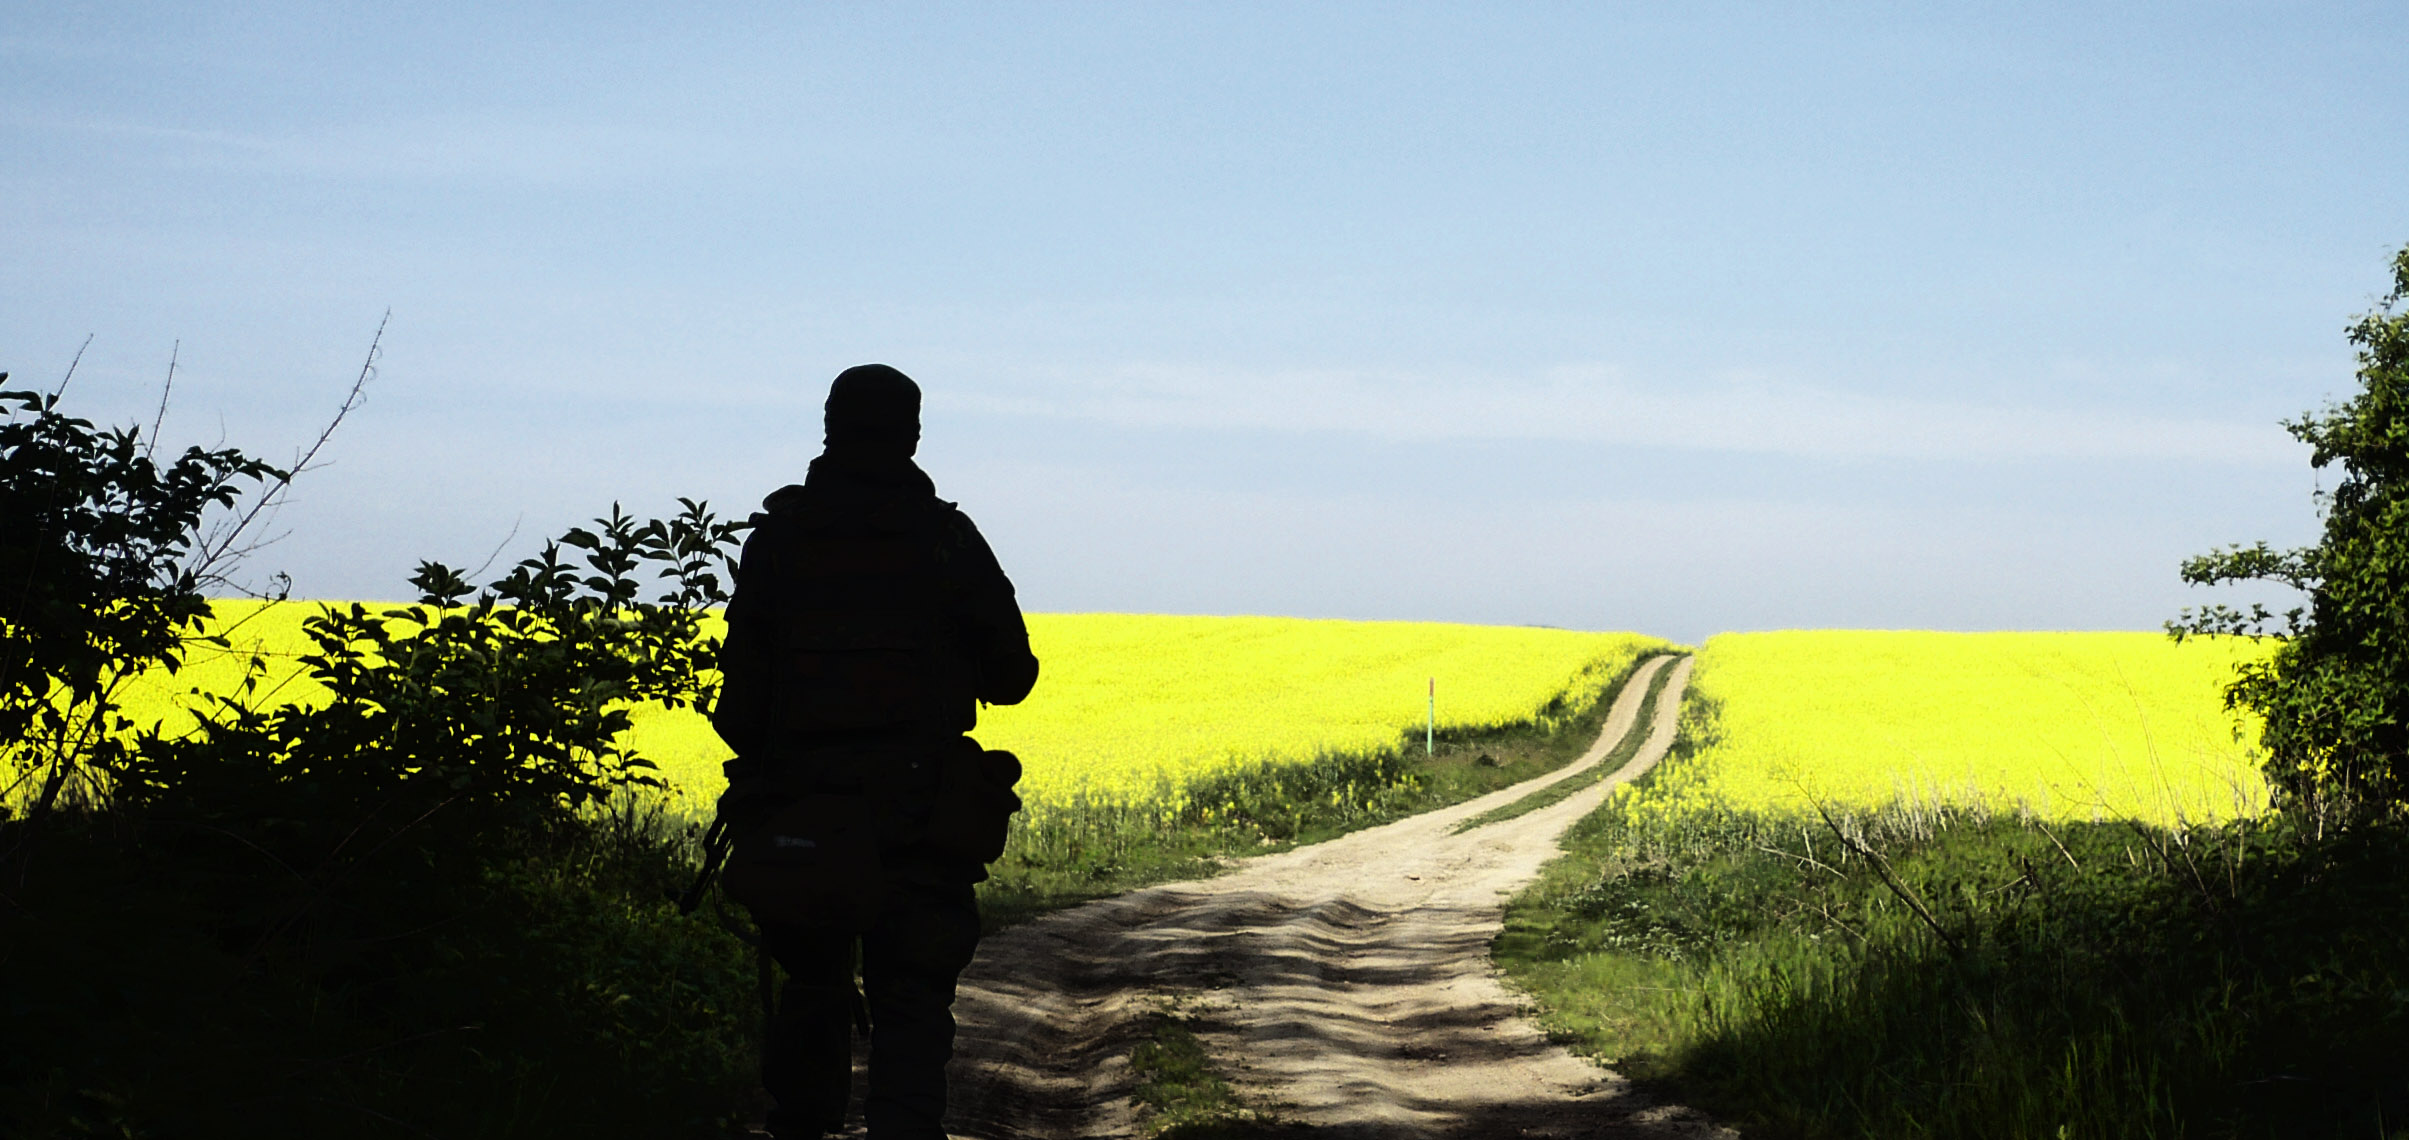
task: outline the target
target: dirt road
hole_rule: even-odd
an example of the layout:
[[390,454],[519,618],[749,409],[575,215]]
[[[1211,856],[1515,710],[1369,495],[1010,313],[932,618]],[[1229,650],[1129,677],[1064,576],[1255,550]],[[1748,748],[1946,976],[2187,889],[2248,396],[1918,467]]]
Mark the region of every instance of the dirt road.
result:
[[[1197,1017],[1197,1033],[1250,1099],[1320,1136],[1390,1140],[1491,1137],[1729,1137],[1688,1109],[1652,1104],[1620,1079],[1548,1042],[1498,980],[1486,954],[1508,895],[1537,875],[1564,828],[1600,804],[1608,789],[1645,771],[1668,749],[1690,660],[1657,659],[1621,691],[1596,745],[1567,768],[1463,804],[1289,852],[1247,860],[1221,878],[1149,888],[1049,916],[989,938],[962,981],[950,1129],[957,1138],[1059,1140],[1131,1136],[1136,1130],[1128,1056],[1146,1032],[1147,1016],[1174,998]],[[1599,762],[1628,731],[1648,731],[1645,745],[1620,772],[1550,807],[1456,835],[1456,823]],[[1674,669],[1651,725],[1633,725],[1653,670]]]

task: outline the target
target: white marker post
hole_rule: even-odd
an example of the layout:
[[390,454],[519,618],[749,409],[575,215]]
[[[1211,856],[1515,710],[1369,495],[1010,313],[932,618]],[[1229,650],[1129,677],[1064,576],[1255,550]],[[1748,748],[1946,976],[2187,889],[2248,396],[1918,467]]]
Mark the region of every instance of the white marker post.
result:
[[1435,675],[1429,679],[1428,705],[1426,723],[1426,756],[1435,755]]

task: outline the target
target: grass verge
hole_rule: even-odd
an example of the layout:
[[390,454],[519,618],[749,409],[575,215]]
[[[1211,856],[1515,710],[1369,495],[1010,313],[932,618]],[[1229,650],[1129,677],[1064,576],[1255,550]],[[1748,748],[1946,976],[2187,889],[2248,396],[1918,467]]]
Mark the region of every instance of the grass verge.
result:
[[1832,819],[1700,810],[1668,819],[1620,796],[1567,833],[1567,853],[1510,906],[1495,956],[1510,978],[1538,998],[1547,1028],[1575,1047],[1763,1137],[2372,1137],[2409,1135],[2409,834],[2374,826],[2320,839],[2278,817],[2179,832],[2119,822],[2058,825],[1913,803]]
[[1560,768],[1580,756],[1596,738],[1614,699],[1648,658],[1643,656],[1587,705],[1549,705],[1535,722],[1495,729],[1441,733],[1427,755],[1419,740],[1369,755],[1328,757],[1316,762],[1262,766],[1225,773],[1191,786],[1177,811],[1105,801],[1034,805],[1015,820],[1006,853],[989,868],[991,878],[980,886],[981,908],[991,931],[1057,909],[1156,883],[1211,876],[1231,857],[1281,851],[1459,802]]
[[1456,825],[1456,834],[1523,815],[1555,804],[1613,774],[1629,762],[1646,742],[1661,696],[1671,677],[1672,669],[1659,669],[1653,677],[1630,729],[1598,763],[1583,771],[1536,790],[1510,803],[1481,813]]

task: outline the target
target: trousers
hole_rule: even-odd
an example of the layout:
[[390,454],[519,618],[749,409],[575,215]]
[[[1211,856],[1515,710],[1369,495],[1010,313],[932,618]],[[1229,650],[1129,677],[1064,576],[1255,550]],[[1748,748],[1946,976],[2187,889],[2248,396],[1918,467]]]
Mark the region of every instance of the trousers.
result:
[[944,1140],[943,1120],[947,1096],[945,1068],[951,1056],[955,1027],[951,1009],[960,972],[971,962],[981,926],[971,885],[892,882],[869,929],[861,931],[782,925],[763,926],[769,952],[788,975],[771,1022],[763,1054],[762,1083],[775,1102],[768,1124],[778,1138],[813,1137],[842,1130],[851,1082],[851,1042],[857,961],[871,1029],[865,1123],[873,1140]]

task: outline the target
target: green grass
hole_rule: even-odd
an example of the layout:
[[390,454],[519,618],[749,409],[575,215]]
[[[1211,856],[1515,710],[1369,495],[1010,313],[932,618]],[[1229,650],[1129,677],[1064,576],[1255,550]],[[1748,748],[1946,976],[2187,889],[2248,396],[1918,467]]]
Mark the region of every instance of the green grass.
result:
[[[2409,1130],[2409,834],[2374,828],[2318,839],[2277,816],[2179,831],[2118,822],[2046,823],[1955,807],[1896,803],[1884,811],[1805,815],[1706,810],[1671,816],[1626,810],[1635,799],[1620,796],[1567,833],[1567,853],[1511,904],[1495,955],[1510,978],[1538,998],[1551,1033],[1628,1074],[1764,1137],[2379,1137]],[[1667,765],[1697,747],[1693,731]]]
[[1481,813],[1460,823],[1453,831],[1458,834],[1486,825],[1517,817],[1555,804],[1615,773],[1628,764],[1646,742],[1661,696],[1671,677],[1671,667],[1658,671],[1652,679],[1631,727],[1600,761],[1587,769],[1532,792],[1510,803]]
[[1130,1067],[1139,1080],[1132,1097],[1140,1110],[1142,1135],[1157,1140],[1205,1140],[1234,1135],[1251,1135],[1278,1123],[1274,1115],[1246,1103],[1211,1058],[1192,1028],[1193,1016],[1174,1002],[1147,1017],[1146,1038],[1131,1052]]

